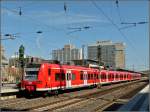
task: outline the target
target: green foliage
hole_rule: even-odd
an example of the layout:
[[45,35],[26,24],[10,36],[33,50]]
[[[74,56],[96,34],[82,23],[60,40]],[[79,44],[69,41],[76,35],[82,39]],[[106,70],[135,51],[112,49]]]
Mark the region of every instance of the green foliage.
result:
[[24,55],[24,51],[25,49],[23,45],[22,44],[19,48],[19,61],[22,69],[24,67],[25,63]]

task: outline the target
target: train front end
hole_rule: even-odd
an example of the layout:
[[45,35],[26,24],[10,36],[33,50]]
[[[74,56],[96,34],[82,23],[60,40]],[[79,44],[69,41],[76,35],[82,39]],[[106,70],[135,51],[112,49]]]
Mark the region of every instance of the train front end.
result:
[[31,94],[35,92],[37,87],[38,76],[40,68],[40,64],[30,64],[29,66],[28,64],[24,70],[24,76],[22,81],[21,82],[21,90],[25,92],[25,94]]

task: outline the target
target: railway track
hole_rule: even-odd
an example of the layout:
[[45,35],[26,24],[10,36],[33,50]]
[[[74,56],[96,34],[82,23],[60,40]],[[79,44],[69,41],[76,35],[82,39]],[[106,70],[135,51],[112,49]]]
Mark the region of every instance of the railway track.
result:
[[[88,112],[97,112],[102,111],[106,108],[115,103],[121,102],[122,104],[122,101],[119,101],[119,99],[122,95],[123,93],[123,91],[125,95],[126,94],[132,91],[128,91],[124,92],[124,91],[128,89],[128,87],[124,87],[126,88],[121,89],[123,88],[118,89],[120,88],[116,89],[118,90],[113,90],[108,92],[108,91],[104,94],[93,94],[93,95],[82,98],[79,102],[74,103],[66,105],[65,103],[64,107],[60,106],[57,106],[57,109],[56,108],[52,108],[48,107],[47,110],[46,109],[45,107],[46,112],[47,111],[53,111],[52,110],[56,112],[67,112],[65,111],[70,112],[68,111],[72,112],[72,111],[76,112],[80,111],[83,112],[81,111]],[[140,86],[141,86],[141,88],[146,85],[143,83],[144,84],[140,83],[142,84],[136,85],[136,87],[132,88],[134,90]],[[36,111],[44,111],[40,109],[41,110],[36,109]],[[61,105],[63,105],[62,103]],[[52,107],[52,105],[50,106]]]
[[[98,103],[104,104],[102,106],[105,105],[106,105],[110,104],[114,102],[114,99],[116,99],[116,96],[115,96],[120,90],[118,91],[114,90],[118,88],[118,87],[114,87],[112,90],[110,87],[108,91],[108,89],[105,90],[100,92],[90,93],[79,96],[74,97],[70,99],[67,99],[63,101],[59,101],[54,104],[52,104],[42,107],[34,109],[32,110],[37,111],[58,111],[62,112],[63,111],[65,112],[71,110],[69,111],[81,111],[83,108],[84,107],[80,108],[79,108],[82,104],[86,105],[90,102],[94,102],[98,100],[102,100]],[[112,98],[112,91],[116,91],[115,92],[113,96],[114,97],[113,100],[109,100],[113,98],[107,99],[105,98],[107,98],[111,96]],[[100,109],[97,109],[102,107],[100,106],[96,109],[97,110],[98,110]],[[74,110],[73,109],[74,107],[78,107]],[[119,87],[120,88],[124,87],[123,86],[119,86]],[[94,108],[91,112],[94,111],[95,111],[95,110]],[[83,111],[88,111],[89,109],[85,110]],[[91,107],[91,104],[89,104],[88,109],[90,105]],[[103,98],[101,97],[106,97],[104,98],[106,99]],[[125,90],[127,89],[126,87]],[[98,97],[99,95],[100,97]],[[111,89],[111,92],[110,90]],[[110,94],[107,94],[108,93]],[[70,109],[69,108],[70,106]]]
[[[109,102],[115,102],[115,100],[110,101],[111,97],[110,97],[109,101],[106,97],[111,96],[112,92],[115,91],[116,91],[116,89],[122,88],[128,85],[134,84],[135,83],[135,85],[139,85],[136,83],[144,83],[146,82],[134,81],[134,82],[130,82],[121,84],[117,84],[109,86],[105,86],[100,89],[94,89],[76,92],[72,92],[71,94],[67,93],[62,94],[57,97],[54,96],[50,97],[43,98],[27,99],[22,99],[18,101],[16,100],[17,103],[13,102],[7,104],[4,104],[0,106],[2,110],[13,110],[17,111],[17,110],[21,111],[25,110],[30,111],[47,111],[45,110],[52,111],[54,110],[57,111],[69,110],[69,107],[71,107],[71,109],[78,110],[82,110],[82,107],[86,108],[90,107],[91,103],[92,102],[98,104],[105,105]],[[94,111],[98,111],[100,110],[98,109],[102,107],[99,105],[98,105],[94,107],[97,107],[92,110]],[[116,94],[120,92],[116,92],[112,94]],[[115,95],[113,99],[117,98],[116,97]],[[90,108],[92,109],[94,106]],[[110,94],[107,93],[111,92],[110,93]],[[4,102],[6,103],[8,101]],[[87,106],[87,107],[85,106],[86,104]],[[107,94],[108,96],[106,96]]]

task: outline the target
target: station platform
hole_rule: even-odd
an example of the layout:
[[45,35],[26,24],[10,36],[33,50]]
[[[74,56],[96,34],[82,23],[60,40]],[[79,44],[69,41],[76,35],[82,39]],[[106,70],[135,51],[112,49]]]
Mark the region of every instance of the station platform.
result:
[[130,100],[128,101],[130,102],[128,102],[124,105],[119,108],[118,111],[149,111],[149,85],[148,85],[138,93]]
[[2,94],[6,94],[9,93],[7,94],[17,92],[19,91],[16,85],[16,83],[3,83],[0,89],[0,93]]
[[7,88],[2,88],[0,92],[2,94],[7,93],[11,93],[18,92],[20,90],[13,88],[9,88],[5,89]]

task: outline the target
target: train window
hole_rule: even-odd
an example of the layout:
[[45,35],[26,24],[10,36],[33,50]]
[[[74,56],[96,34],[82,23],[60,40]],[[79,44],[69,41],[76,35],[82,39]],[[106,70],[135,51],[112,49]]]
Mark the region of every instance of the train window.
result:
[[106,75],[105,74],[101,74],[101,79],[106,79]]
[[103,79],[104,78],[102,73],[101,75],[101,79]]
[[118,78],[118,74],[117,75],[116,73],[115,78]]
[[90,74],[88,74],[88,80],[90,80]]
[[91,74],[91,79],[93,79],[93,74]]
[[48,74],[50,77],[51,73],[51,69],[48,69]]
[[61,80],[65,80],[65,73],[62,73],[61,76]]
[[55,80],[58,81],[60,80],[60,75],[61,74],[57,73],[55,75]]
[[94,79],[94,74],[92,74],[92,79]]
[[100,74],[100,78],[103,79],[103,74]]
[[104,79],[106,79],[106,75],[103,75]]
[[108,79],[110,79],[111,78],[111,74],[108,74]]
[[71,79],[70,78],[69,75],[71,74],[67,73],[66,76],[67,74],[67,80]]
[[94,79],[96,79],[96,74],[94,74]]
[[75,74],[72,74],[72,80],[75,80],[76,76],[75,78]]
[[98,77],[98,74],[96,74],[96,79],[100,79]]
[[98,74],[98,78],[101,79],[101,74]]
[[83,71],[81,71],[80,74],[80,80],[83,80]]
[[112,74],[112,79],[114,79],[114,74]]
[[122,78],[122,75],[120,73],[120,78]]
[[80,80],[83,80],[83,74],[80,74]]
[[105,74],[102,74],[102,79],[105,79]]
[[94,79],[98,79],[98,75],[96,74],[94,74]]

